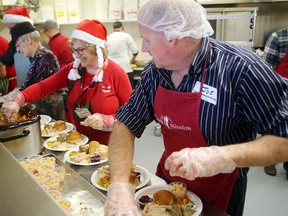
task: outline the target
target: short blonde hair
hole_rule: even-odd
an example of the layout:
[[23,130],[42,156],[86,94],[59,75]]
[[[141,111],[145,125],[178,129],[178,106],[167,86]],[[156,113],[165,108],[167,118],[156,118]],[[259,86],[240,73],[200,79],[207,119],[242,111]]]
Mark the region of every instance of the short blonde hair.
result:
[[[68,44],[71,49],[72,47],[76,40],[77,41],[82,41],[90,52],[96,55],[97,55],[96,52],[96,45],[89,43],[83,40],[77,39],[70,39],[69,41],[68,39]],[[100,47],[101,50],[104,58],[108,57],[107,56],[107,53],[105,49],[105,48]]]

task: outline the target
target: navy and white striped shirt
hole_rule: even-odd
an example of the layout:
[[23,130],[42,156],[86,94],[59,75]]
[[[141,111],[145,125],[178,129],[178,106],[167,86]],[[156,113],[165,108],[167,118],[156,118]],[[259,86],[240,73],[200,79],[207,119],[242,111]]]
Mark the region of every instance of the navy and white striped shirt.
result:
[[[142,134],[147,124],[155,120],[153,109],[155,94],[160,81],[162,86],[166,89],[183,92],[192,92],[197,81],[201,81],[202,72],[207,51],[209,52],[204,84],[211,86],[217,89],[217,105],[201,100],[200,127],[208,145],[221,145],[241,143],[255,139],[256,134],[272,134],[284,137],[288,137],[288,107],[285,100],[288,91],[288,87],[282,78],[278,75],[256,55],[249,50],[229,44],[220,42],[210,38],[203,38],[202,44],[200,49],[189,68],[189,73],[185,75],[179,86],[175,89],[171,79],[171,71],[156,68],[153,60],[146,66],[136,87],[127,103],[117,111],[116,115],[117,119],[123,123],[139,138]],[[242,176],[246,175],[245,171]]]

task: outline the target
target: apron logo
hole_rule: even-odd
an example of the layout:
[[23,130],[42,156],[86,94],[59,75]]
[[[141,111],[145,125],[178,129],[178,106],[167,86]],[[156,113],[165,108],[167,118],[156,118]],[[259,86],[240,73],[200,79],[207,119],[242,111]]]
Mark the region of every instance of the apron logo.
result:
[[183,125],[178,125],[174,123],[173,122],[168,116],[163,116],[162,114],[160,118],[159,119],[156,114],[156,117],[156,118],[158,122],[162,125],[166,126],[168,129],[173,130],[179,130],[188,131],[192,131],[191,127]]
[[168,116],[161,116],[161,121],[162,123],[160,124],[164,124],[167,128],[171,129],[170,124],[171,126],[172,122],[169,118]]
[[103,84],[102,87],[102,92],[105,93],[111,93],[111,86],[106,84],[107,85]]

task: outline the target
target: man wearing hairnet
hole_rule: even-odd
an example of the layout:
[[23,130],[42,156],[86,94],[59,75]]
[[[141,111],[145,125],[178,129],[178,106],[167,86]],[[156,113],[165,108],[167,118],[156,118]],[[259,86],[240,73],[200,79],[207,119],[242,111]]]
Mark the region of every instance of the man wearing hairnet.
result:
[[[207,20],[204,8],[192,0],[151,0],[140,8],[138,15],[138,27],[142,40],[142,51],[149,53],[154,58],[145,68],[137,85],[128,102],[118,110],[116,116],[118,121],[113,130],[109,145],[110,184],[105,205],[105,215],[138,215],[134,197],[134,189],[128,182],[131,165],[133,158],[135,137],[140,138],[146,126],[154,120],[161,124],[165,148],[158,165],[156,174],[168,182],[179,181],[186,183],[189,190],[195,193],[205,202],[234,216],[242,215],[244,206],[248,167],[274,164],[288,159],[288,108],[286,100],[288,89],[283,79],[278,75],[258,57],[249,50],[209,38],[214,33]],[[256,133],[262,134],[261,138],[256,139]]]

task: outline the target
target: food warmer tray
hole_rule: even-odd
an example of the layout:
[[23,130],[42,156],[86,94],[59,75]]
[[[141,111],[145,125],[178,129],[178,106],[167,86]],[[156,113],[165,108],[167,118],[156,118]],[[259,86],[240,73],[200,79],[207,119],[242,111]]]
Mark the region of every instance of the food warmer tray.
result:
[[56,161],[55,160],[56,164],[62,167],[66,170],[66,174],[64,182],[60,184],[59,190],[62,194],[62,198],[69,200],[71,203],[71,210],[69,211],[71,215],[77,215],[81,214],[88,215],[98,215],[102,211],[99,209],[103,209],[106,198],[103,194],[83,178],[76,172],[66,164],[59,159],[58,157],[51,153],[42,156],[45,157],[55,157]]

